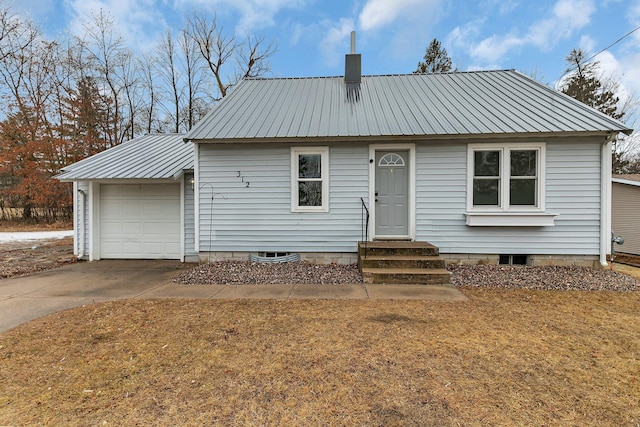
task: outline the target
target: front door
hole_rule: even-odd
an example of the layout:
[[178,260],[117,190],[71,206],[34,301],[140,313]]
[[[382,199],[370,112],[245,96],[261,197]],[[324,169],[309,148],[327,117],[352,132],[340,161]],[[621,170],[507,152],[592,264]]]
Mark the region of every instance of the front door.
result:
[[383,239],[398,239],[409,238],[409,155],[408,149],[399,151],[376,151],[375,162],[375,237]]

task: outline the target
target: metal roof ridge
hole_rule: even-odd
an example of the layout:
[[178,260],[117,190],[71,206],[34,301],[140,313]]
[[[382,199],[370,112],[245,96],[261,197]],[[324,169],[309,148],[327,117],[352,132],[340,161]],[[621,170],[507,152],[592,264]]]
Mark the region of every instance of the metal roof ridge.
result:
[[[413,76],[444,75],[474,74],[508,72],[518,72],[514,69],[496,69],[494,70],[478,70],[456,71],[429,73],[397,73],[375,74],[365,74],[361,77],[390,77]],[[281,80],[305,80],[320,79],[324,80],[331,79],[342,79],[345,77],[341,75],[337,75],[333,76],[303,76],[269,77],[250,77],[243,80],[250,81]]]

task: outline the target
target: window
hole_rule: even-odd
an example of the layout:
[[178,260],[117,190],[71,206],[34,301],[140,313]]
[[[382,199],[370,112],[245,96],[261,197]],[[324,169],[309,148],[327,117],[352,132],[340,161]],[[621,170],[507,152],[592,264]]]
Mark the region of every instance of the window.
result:
[[553,226],[556,214],[545,212],[545,143],[534,144],[469,144],[468,149],[467,205],[466,222],[467,226]]
[[470,145],[469,161],[471,196],[467,206],[469,211],[513,212],[518,211],[543,211],[543,187],[542,176],[544,157],[544,144],[523,146],[517,145]]
[[291,188],[292,212],[328,212],[328,157],[329,151],[327,147],[320,148],[292,148],[292,173]]

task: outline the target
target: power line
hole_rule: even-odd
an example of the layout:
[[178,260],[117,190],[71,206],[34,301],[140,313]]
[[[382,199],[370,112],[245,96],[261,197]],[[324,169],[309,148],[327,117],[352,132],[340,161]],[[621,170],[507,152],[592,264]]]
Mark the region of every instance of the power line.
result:
[[[583,62],[587,63],[595,58],[595,57],[609,49],[640,29],[640,25],[622,36],[612,43],[599,51]],[[563,77],[570,73],[574,71],[578,68],[578,64],[567,69],[566,70],[557,81],[555,85],[555,90],[559,90],[560,83]]]
[[588,62],[595,58],[598,55],[609,49],[624,39],[640,29],[640,26],[638,26],[621,37],[614,42],[609,45],[590,57],[584,62]]

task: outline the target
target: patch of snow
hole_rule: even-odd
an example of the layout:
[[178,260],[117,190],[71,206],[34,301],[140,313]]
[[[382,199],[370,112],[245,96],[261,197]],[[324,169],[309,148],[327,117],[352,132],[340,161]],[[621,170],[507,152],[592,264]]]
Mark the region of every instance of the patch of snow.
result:
[[34,241],[43,240],[62,239],[68,237],[73,237],[73,230],[62,230],[60,231],[50,231],[28,232],[0,232],[0,243]]

